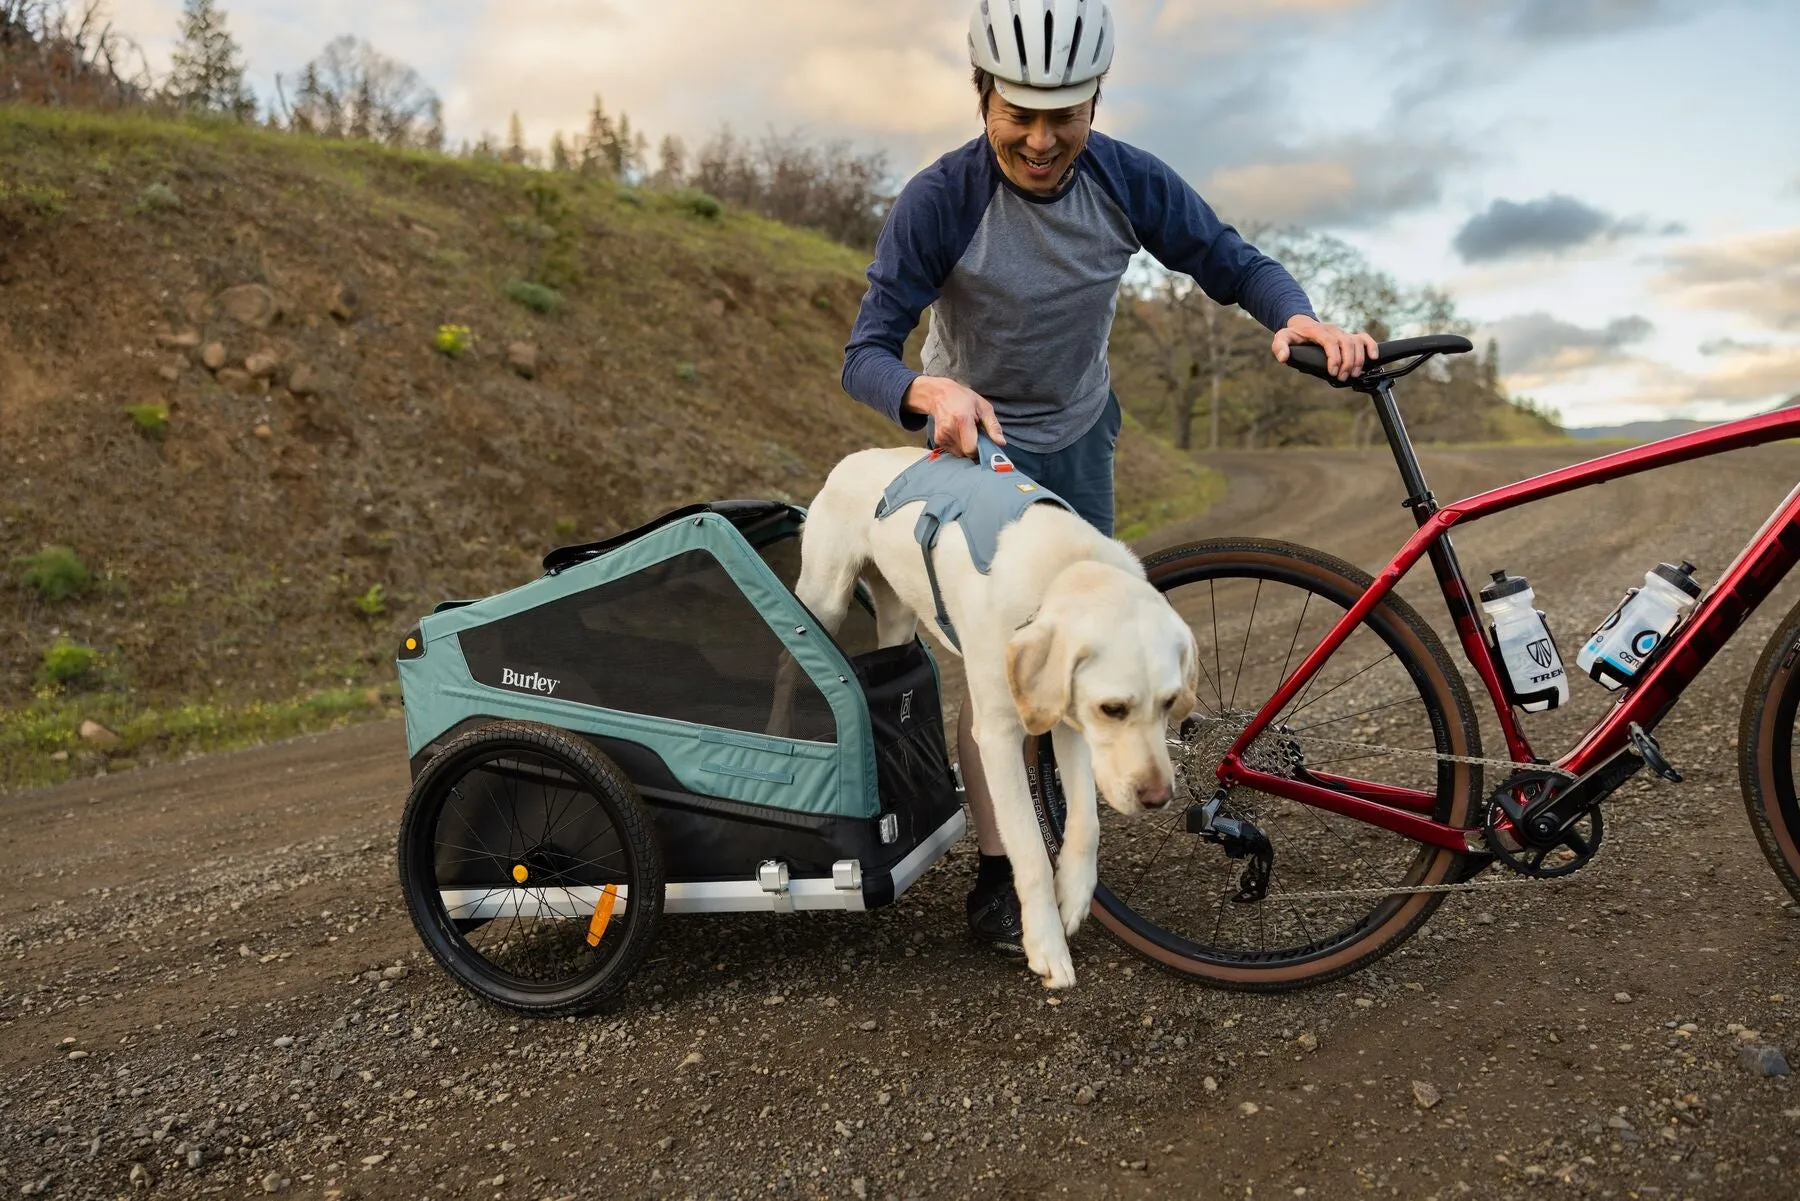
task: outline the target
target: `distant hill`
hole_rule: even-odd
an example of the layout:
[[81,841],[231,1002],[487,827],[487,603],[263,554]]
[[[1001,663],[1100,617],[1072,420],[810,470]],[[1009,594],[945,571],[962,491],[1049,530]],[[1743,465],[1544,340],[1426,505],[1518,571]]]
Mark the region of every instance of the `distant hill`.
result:
[[[832,465],[853,449],[917,441],[842,393],[838,375],[868,256],[816,236],[687,195],[375,146],[152,118],[0,105],[0,574],[0,728],[14,706],[30,704],[45,654],[63,637],[101,652],[98,684],[147,703],[274,701],[327,685],[391,681],[395,641],[416,616],[444,598],[482,596],[533,578],[548,547],[609,535],[690,500],[747,495],[808,501]],[[1216,492],[1217,477],[1129,421],[1119,443],[1119,526],[1140,532],[1190,514]],[[28,559],[47,546],[69,547],[93,575],[90,587],[55,603],[24,583]],[[537,255],[565,260],[561,295],[517,285]],[[471,339],[458,358],[433,348],[439,335]]]
[[1671,419],[1659,421],[1639,421],[1616,425],[1567,428],[1568,437],[1579,440],[1628,440],[1634,442],[1648,442],[1707,427],[1716,423],[1684,419]]
[[[1653,441],[1704,428],[1721,423],[1688,419],[1669,419],[1658,421],[1640,421],[1615,425],[1568,428],[1565,432],[1570,438],[1578,440],[1623,440],[1640,443]],[[1797,394],[1763,412],[1774,412],[1800,404],[1800,394]]]

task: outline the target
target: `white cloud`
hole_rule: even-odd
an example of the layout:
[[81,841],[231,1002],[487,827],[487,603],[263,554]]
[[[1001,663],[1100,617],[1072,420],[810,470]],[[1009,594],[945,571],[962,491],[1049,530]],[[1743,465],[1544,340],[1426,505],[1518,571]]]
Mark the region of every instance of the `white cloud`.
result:
[[1689,308],[1729,310],[1771,329],[1800,332],[1800,226],[1682,248],[1665,256],[1666,271],[1657,286],[1672,302]]

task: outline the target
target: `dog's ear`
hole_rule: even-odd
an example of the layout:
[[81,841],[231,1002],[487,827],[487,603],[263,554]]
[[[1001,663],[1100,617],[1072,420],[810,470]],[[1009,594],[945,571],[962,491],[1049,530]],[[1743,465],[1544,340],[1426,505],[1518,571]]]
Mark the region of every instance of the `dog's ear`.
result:
[[1006,663],[1008,683],[1020,718],[1028,733],[1038,735],[1046,734],[1062,721],[1069,709],[1074,671],[1082,656],[1063,634],[1054,618],[1042,615],[1013,634],[1006,647]]
[[1199,665],[1197,641],[1191,629],[1185,622],[1181,622],[1182,668],[1183,683],[1171,716],[1178,723],[1194,711],[1198,703]]

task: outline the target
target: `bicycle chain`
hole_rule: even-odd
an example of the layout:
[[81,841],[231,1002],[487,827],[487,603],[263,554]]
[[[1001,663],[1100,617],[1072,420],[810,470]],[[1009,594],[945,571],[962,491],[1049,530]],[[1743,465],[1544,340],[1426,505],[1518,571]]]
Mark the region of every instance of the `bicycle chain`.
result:
[[[1489,889],[1555,885],[1573,876],[1542,878],[1519,875],[1490,881],[1471,880],[1456,884],[1407,885],[1271,894],[1265,899],[1286,901],[1340,899],[1366,897],[1377,898],[1406,893],[1462,893]],[[1538,763],[1521,763],[1507,759],[1462,755],[1358,742],[1321,735],[1307,735],[1305,741],[1319,745],[1419,757],[1478,766],[1504,768],[1510,772],[1529,771],[1550,772],[1571,780],[1579,778],[1575,773],[1550,765]],[[1201,719],[1211,725],[1224,724],[1235,735],[1247,728],[1248,720],[1233,724],[1225,717],[1207,716]],[[1188,743],[1172,739],[1170,745],[1187,749]]]

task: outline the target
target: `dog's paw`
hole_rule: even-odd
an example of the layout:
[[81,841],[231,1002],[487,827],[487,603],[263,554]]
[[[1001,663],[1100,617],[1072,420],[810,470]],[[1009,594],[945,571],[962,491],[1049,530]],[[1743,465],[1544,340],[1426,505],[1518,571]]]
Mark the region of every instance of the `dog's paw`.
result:
[[1043,986],[1049,989],[1061,989],[1073,987],[1076,982],[1076,976],[1067,944],[1058,939],[1058,944],[1051,948],[1041,948],[1036,951],[1028,950],[1028,963],[1032,971],[1039,976]]
[[1074,937],[1089,913],[1097,881],[1097,872],[1091,863],[1085,863],[1078,867],[1074,863],[1059,867],[1056,878],[1056,888],[1061,925],[1067,937]]

